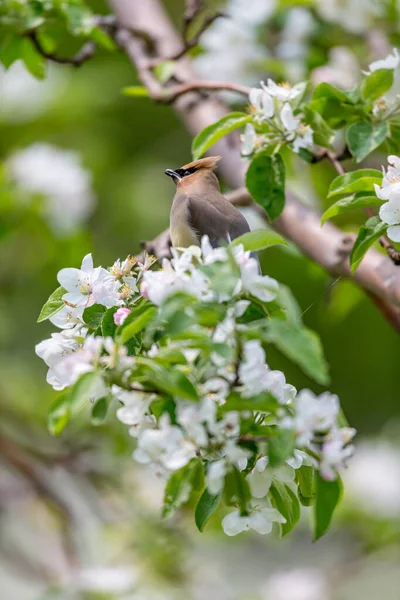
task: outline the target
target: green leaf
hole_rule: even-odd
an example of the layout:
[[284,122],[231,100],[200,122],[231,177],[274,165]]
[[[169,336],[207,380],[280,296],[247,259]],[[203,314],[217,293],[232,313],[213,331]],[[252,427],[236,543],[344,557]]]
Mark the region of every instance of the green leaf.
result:
[[130,86],[122,89],[121,93],[124,95],[128,96],[139,97],[148,97],[149,93],[146,87],[142,86]]
[[313,131],[313,138],[315,143],[326,148],[332,148],[332,144],[334,139],[334,132],[329,126],[319,112],[313,110],[308,107],[304,107],[304,112],[305,122],[312,127]]
[[117,310],[117,307],[112,307],[107,309],[103,316],[101,324],[102,335],[105,337],[114,337],[116,329],[117,328],[114,321],[114,314]]
[[69,397],[69,402],[72,416],[77,415],[83,408],[87,404],[97,395],[102,385],[103,385],[102,378],[97,372],[88,372],[80,377],[72,388]]
[[272,431],[270,440],[268,442],[268,449],[269,465],[274,468],[282,465],[285,461],[288,458],[292,455],[295,443],[295,436],[293,431],[289,429],[275,428]]
[[144,329],[150,322],[154,317],[157,311],[156,307],[150,307],[139,315],[137,319],[127,325],[122,331],[121,337],[122,343],[125,343]]
[[94,304],[83,311],[83,321],[87,324],[90,329],[96,330],[101,324],[106,308],[105,306],[98,304]]
[[311,100],[317,100],[323,98],[334,98],[342,103],[346,103],[351,102],[349,98],[345,92],[328,83],[323,82],[316,86]]
[[90,38],[94,41],[100,46],[101,46],[107,50],[110,51],[116,50],[117,46],[113,40],[105,31],[98,27],[94,27],[90,34]]
[[364,99],[372,102],[385,94],[393,85],[394,71],[391,69],[379,69],[366,76],[361,87],[361,92]]
[[372,245],[376,241],[378,240],[380,236],[384,234],[388,226],[387,224],[382,222],[378,216],[368,219],[364,226],[360,228],[358,235],[350,254],[350,266],[353,273],[356,269],[367,251]]
[[288,486],[279,481],[274,480],[271,486],[270,492],[271,496],[271,501],[273,505],[281,514],[286,519],[286,523],[281,524],[281,528],[282,536],[284,536],[290,532],[300,519],[300,504],[298,498]]
[[37,320],[38,323],[48,319],[56,313],[63,308],[64,304],[62,297],[66,292],[64,288],[60,286],[52,293],[43,307]]
[[39,79],[43,79],[45,75],[46,60],[36,49],[30,39],[24,38],[22,49],[22,55],[21,57],[28,71],[35,77]]
[[221,413],[232,411],[246,411],[250,410],[254,411],[271,412],[275,411],[279,405],[277,400],[269,393],[265,392],[253,397],[247,398],[243,398],[242,394],[235,392],[231,392],[228,397],[226,403],[222,405],[219,409]]
[[386,121],[375,124],[366,121],[362,121],[352,124],[349,128],[346,135],[348,147],[356,162],[360,162],[363,160],[384,141],[389,134],[389,129]]
[[343,488],[341,480],[339,477],[333,481],[327,481],[322,478],[319,473],[316,473],[316,498],[314,508],[314,542],[325,534],[329,527],[336,507],[341,499]]
[[108,398],[104,397],[97,400],[92,409],[91,417],[91,421],[93,425],[101,425],[104,421],[107,415],[108,407]]
[[234,130],[243,126],[252,121],[252,116],[242,112],[233,112],[226,115],[216,122],[203,129],[194,139],[192,145],[192,151],[193,159],[195,160],[199,158],[212,146],[223,137]]
[[81,4],[68,2],[61,2],[60,4],[61,12],[65,15],[69,31],[75,36],[83,35],[87,35],[91,33],[94,27],[94,22],[91,11],[85,6]]
[[327,364],[323,354],[322,346],[318,335],[313,331],[305,327],[275,317],[271,317],[268,322],[267,330],[265,336],[266,341],[272,343],[285,355],[295,363],[299,365],[306,374],[322,385],[327,385],[330,381]]
[[346,123],[354,118],[354,114],[357,110],[352,99],[351,95],[346,93],[327,83],[322,83],[316,86],[309,108],[319,113],[330,127],[335,129],[343,127]]
[[285,202],[285,166],[282,158],[279,153],[272,156],[265,154],[258,154],[252,161],[246,175],[246,186],[250,194],[255,201],[262,206],[270,219],[274,220],[282,213]]
[[168,372],[168,376],[164,383],[164,389],[173,395],[178,396],[182,398],[194,401],[198,401],[198,396],[197,391],[195,387],[188,377],[181,371],[176,369]]
[[353,172],[346,173],[335,178],[331,184],[329,189],[328,196],[329,197],[357,192],[374,192],[374,184],[381,185],[383,176],[381,171],[373,169],[361,169]]
[[70,405],[69,398],[68,394],[64,394],[55,400],[50,407],[48,413],[47,422],[48,430],[52,436],[58,436],[63,430],[68,423],[70,418]]
[[125,343],[125,345],[127,349],[128,356],[135,356],[139,355],[140,352],[142,347],[142,334],[140,333],[127,340],[129,341]]
[[299,496],[301,503],[306,506],[310,506],[314,501],[316,492],[315,485],[315,473],[314,469],[310,466],[303,465],[298,469],[296,471],[296,476],[298,484],[298,488]]
[[236,238],[230,243],[230,247],[233,247],[242,244],[246,251],[259,251],[278,244],[287,245],[287,242],[275,231],[263,229],[260,229],[248,232]]
[[221,494],[211,495],[206,488],[200,498],[197,504],[195,511],[195,521],[197,528],[202,533],[208,521],[217,508],[221,498]]
[[148,381],[149,386],[156,389],[173,396],[178,396],[185,399],[195,401],[199,400],[196,388],[188,377],[181,371],[177,368],[168,368],[163,366],[152,359],[141,357],[137,357],[137,365],[142,367]]
[[355,194],[341,199],[329,207],[323,214],[321,218],[321,224],[324,224],[327,220],[339,215],[355,209],[371,206],[380,206],[383,202],[383,200],[379,199],[374,192],[360,192]]
[[225,475],[224,495],[225,503],[229,506],[239,506],[240,514],[243,516],[248,514],[248,506],[251,499],[251,495],[249,485],[243,472],[239,472],[236,468],[234,468]]
[[165,489],[163,506],[162,511],[162,518],[166,518],[173,514],[177,509],[188,501],[198,469],[203,469],[201,464],[198,460],[194,459],[186,465],[171,475],[167,482]]
[[0,48],[0,57],[1,61],[6,69],[7,69],[17,60],[22,58],[23,49],[24,41],[22,37],[18,35],[11,34],[7,36],[2,40]]
[[155,75],[160,82],[164,84],[168,82],[171,78],[175,71],[176,67],[176,62],[173,60],[167,60],[160,63],[155,67],[153,71]]

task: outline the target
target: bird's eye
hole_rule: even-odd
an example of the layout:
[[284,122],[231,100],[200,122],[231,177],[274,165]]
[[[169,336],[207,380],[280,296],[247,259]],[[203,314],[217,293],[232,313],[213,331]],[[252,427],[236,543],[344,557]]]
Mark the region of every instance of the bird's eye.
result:
[[186,176],[190,175],[191,173],[191,171],[189,170],[185,170],[183,175]]

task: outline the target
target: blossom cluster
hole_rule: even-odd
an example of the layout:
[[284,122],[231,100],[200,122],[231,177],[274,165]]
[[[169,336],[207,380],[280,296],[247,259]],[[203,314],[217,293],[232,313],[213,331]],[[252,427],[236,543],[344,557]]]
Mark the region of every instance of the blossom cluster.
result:
[[256,150],[269,146],[280,146],[287,143],[296,154],[302,149],[311,150],[313,146],[313,131],[310,125],[305,124],[302,115],[295,113],[305,91],[306,84],[302,83],[292,86],[288,83],[276,84],[272,79],[268,79],[267,84],[261,82],[261,88],[250,88],[249,99],[253,116],[253,123],[247,123],[242,140],[242,155],[247,156],[252,155]]
[[384,201],[380,209],[379,214],[382,221],[388,225],[387,234],[390,239],[395,242],[400,242],[400,158],[392,155],[388,157],[389,165],[386,172],[383,168],[383,178],[381,187],[375,184],[375,192],[378,198]]
[[45,143],[35,143],[12,154],[6,163],[6,173],[9,179],[16,185],[23,196],[22,201],[26,202],[38,195],[42,201],[40,207],[43,217],[56,234],[68,234],[86,221],[91,216],[95,206],[95,201],[91,185],[91,174],[82,166],[80,157],[76,152],[59,148]]
[[[214,249],[205,235],[199,248],[172,249],[172,260],[164,259],[160,270],[149,269],[155,260],[149,256],[142,264],[129,257],[124,261],[119,260],[109,269],[94,267],[90,254],[84,258],[80,269],[62,269],[57,276],[61,287],[59,305],[50,320],[62,330],[36,346],[36,351],[49,367],[47,380],[57,390],[72,388],[66,398],[68,415],[80,393],[87,406],[105,402],[117,404],[116,416],[125,425],[136,442],[133,459],[147,465],[166,481],[165,513],[187,501],[194,485],[194,473],[200,471],[205,496],[219,500],[223,492],[227,505],[236,508],[224,517],[221,525],[228,536],[250,529],[269,534],[274,523],[289,526],[284,497],[299,504],[296,494],[302,484],[301,474],[306,469],[329,481],[335,479],[353,451],[351,443],[355,430],[340,426],[340,407],[338,397],[327,392],[318,397],[309,390],[299,392],[287,382],[283,372],[270,368],[266,360],[264,334],[268,327],[268,315],[279,309],[279,286],[276,280],[260,274],[257,260],[241,245]],[[311,502],[316,490],[300,491]]]

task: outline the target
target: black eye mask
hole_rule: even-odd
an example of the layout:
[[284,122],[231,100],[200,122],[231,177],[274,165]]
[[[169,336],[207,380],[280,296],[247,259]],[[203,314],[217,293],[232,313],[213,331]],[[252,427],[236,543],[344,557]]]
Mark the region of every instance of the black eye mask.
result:
[[180,168],[182,169],[176,169],[175,172],[182,178],[191,174],[195,172],[197,170],[194,168],[186,169]]

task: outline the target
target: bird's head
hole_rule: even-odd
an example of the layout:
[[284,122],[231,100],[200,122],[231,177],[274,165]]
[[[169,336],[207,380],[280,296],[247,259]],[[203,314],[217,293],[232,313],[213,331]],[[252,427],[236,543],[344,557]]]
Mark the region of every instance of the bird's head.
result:
[[208,157],[191,162],[177,169],[166,169],[164,173],[172,178],[177,187],[184,188],[203,180],[207,180],[219,183],[213,172],[221,158],[220,156],[215,156],[213,157]]

